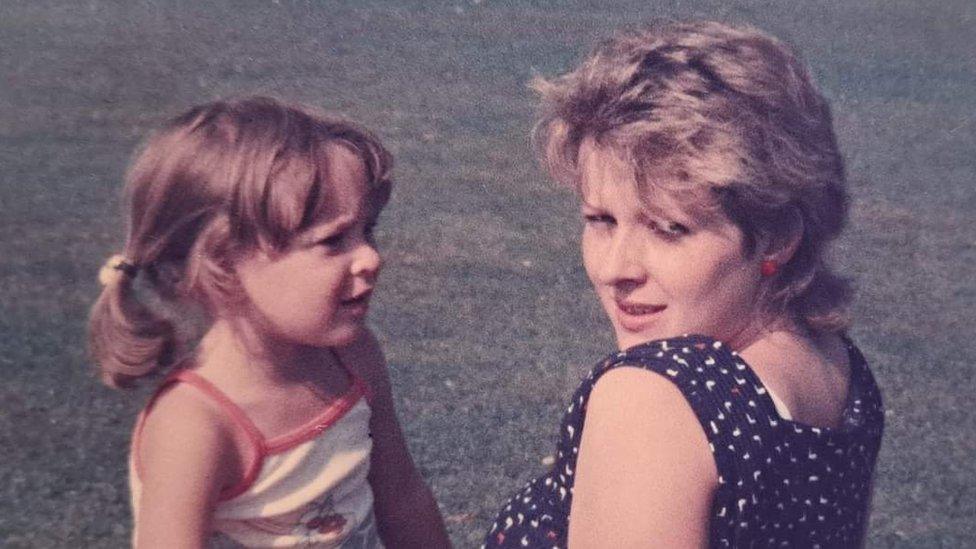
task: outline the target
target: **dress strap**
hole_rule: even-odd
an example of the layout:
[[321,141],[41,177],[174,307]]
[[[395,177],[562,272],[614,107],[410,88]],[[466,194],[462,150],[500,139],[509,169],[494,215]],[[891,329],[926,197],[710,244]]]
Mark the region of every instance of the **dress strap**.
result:
[[223,489],[220,495],[221,502],[230,499],[246,491],[254,481],[260,471],[266,452],[264,437],[253,423],[240,408],[210,382],[195,372],[182,368],[174,371],[162,381],[138,417],[131,443],[130,450],[136,475],[141,475],[141,462],[138,449],[142,431],[147,417],[155,403],[172,385],[182,382],[194,387],[217,405],[245,435],[253,448],[254,454],[246,465],[243,478],[236,485]]
[[184,369],[174,372],[172,376],[173,380],[184,382],[196,388],[215,403],[221,410],[229,416],[236,426],[246,434],[249,440],[259,451],[263,451],[265,444],[264,436],[256,426],[238,405],[233,402],[229,397],[208,380],[193,371]]

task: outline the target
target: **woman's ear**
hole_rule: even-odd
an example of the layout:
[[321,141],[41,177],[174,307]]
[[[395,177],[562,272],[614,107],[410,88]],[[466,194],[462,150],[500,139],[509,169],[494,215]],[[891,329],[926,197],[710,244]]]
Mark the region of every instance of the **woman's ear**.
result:
[[780,266],[789,262],[795,254],[802,240],[805,228],[803,220],[798,210],[794,206],[788,213],[777,234],[771,235],[762,243],[760,256],[763,261],[771,261]]

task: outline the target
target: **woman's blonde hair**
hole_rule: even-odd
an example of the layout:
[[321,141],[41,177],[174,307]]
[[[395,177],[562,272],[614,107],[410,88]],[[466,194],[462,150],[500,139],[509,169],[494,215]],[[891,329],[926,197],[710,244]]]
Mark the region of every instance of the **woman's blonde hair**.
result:
[[[283,250],[294,235],[316,222],[329,198],[333,178],[329,172],[329,157],[339,145],[362,159],[372,206],[380,210],[390,196],[392,157],[373,135],[351,123],[312,112],[309,108],[284,104],[271,98],[253,97],[220,101],[198,106],[175,118],[147,140],[131,166],[126,177],[125,199],[128,221],[122,258],[112,266],[120,272],[104,278],[104,287],[90,314],[90,350],[106,384],[126,387],[141,377],[158,371],[176,360],[178,318],[169,318],[149,301],[177,302],[188,298],[214,313],[228,299],[234,299],[237,287],[231,264],[236,255],[253,249]],[[146,299],[140,289],[147,286],[153,299]]]
[[532,136],[541,158],[554,179],[580,189],[579,152],[584,140],[592,140],[597,147],[612,149],[632,167],[641,197],[649,201],[655,193],[665,192],[699,214],[719,211],[743,230],[747,255],[755,252],[759,244],[773,244],[797,228],[803,230],[798,249],[772,281],[767,303],[772,309],[796,315],[806,326],[819,331],[840,331],[846,327],[851,290],[847,282],[830,271],[823,258],[826,245],[839,234],[845,222],[848,203],[843,162],[836,143],[829,106],[790,47],[758,30],[712,22],[659,22],[638,31],[622,34],[598,46],[577,69],[553,80],[538,79],[533,83],[541,98],[540,117]]

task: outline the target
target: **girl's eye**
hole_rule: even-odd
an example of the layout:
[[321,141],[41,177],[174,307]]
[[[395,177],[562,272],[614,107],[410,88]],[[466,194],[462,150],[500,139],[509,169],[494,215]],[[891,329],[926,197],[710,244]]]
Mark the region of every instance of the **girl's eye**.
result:
[[331,248],[337,247],[341,245],[344,237],[344,233],[336,233],[338,234],[331,235],[322,239],[317,242],[317,246],[318,245]]
[[611,216],[604,214],[584,214],[584,219],[587,224],[602,225],[611,225],[615,224],[615,219]]
[[374,238],[375,233],[376,223],[367,224],[364,228],[364,235],[367,240],[372,241]]

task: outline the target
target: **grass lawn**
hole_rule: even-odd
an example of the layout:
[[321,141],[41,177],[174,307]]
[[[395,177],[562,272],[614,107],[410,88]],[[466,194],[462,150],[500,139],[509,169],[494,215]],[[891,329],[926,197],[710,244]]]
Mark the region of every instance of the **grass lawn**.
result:
[[565,1],[543,0],[360,1],[86,2],[25,1],[0,3],[0,370],[0,545],[7,547],[119,547],[127,543],[130,525],[124,463],[130,426],[143,396],[112,392],[96,383],[83,351],[86,311],[98,291],[96,270],[121,242],[117,191],[132,148],[159,121],[194,103],[229,94],[269,93],[342,112],[376,130],[396,153],[398,186],[378,232],[387,263],[371,317],[390,358],[401,417],[416,459],[436,494],[457,547],[475,547],[501,501],[545,467],[561,411],[581,372],[611,349],[610,334],[580,269],[575,208],[570,194],[549,185],[532,159],[527,138],[535,102],[525,83],[534,75],[563,72],[595,41],[615,28],[655,16],[712,18],[752,23],[798,45],[833,104],[837,130],[846,154],[854,203],[850,230],[836,248],[836,261],[859,282],[854,336],[872,362],[886,398],[888,430],[880,458],[870,540],[871,547],[976,547],[976,414],[971,413],[976,319],[976,231],[971,224],[976,203],[976,5],[969,0],[946,0],[926,6],[908,0],[786,3],[758,0]]

